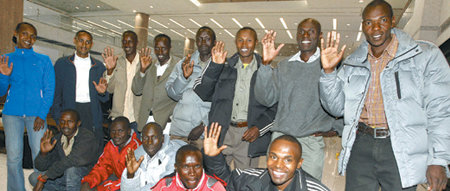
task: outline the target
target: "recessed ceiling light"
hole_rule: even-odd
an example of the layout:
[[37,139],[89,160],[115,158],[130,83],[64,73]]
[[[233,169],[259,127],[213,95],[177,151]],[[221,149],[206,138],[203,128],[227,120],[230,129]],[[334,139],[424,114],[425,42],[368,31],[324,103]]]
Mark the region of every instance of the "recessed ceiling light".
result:
[[198,7],[202,4],[197,0],[189,0]]
[[348,38],[350,36],[346,35],[345,34],[345,38]]
[[122,29],[122,28],[118,26],[104,20],[102,20],[102,22],[110,25],[116,28],[121,29]]
[[243,28],[243,27],[239,22],[239,21],[234,18],[231,19],[241,28]]
[[133,28],[135,27],[123,21],[119,20],[117,20],[118,22],[127,26],[131,28]]
[[184,26],[172,19],[169,19],[170,21],[183,28],[185,28],[185,26]]
[[364,3],[364,1],[363,0],[359,0],[359,3]]
[[195,34],[192,30],[188,29],[187,29],[189,32],[195,35]]
[[362,31],[362,24],[361,22],[359,29],[359,31]]
[[[288,28],[285,22],[284,18],[280,17],[280,21],[285,29],[289,29]],[[291,39],[292,39],[292,38],[291,37]]]
[[335,18],[333,18],[333,30],[337,30],[337,19]]
[[91,7],[87,6],[85,7],[88,9]]
[[194,20],[190,18],[189,20],[195,24],[199,27],[203,27],[201,25]]
[[149,35],[153,37],[154,37],[156,36],[151,33],[149,31],[148,34]]
[[235,38],[235,36],[230,32],[226,29],[223,30],[231,36],[231,37]]
[[174,33],[179,35],[180,36],[184,38],[185,36],[178,32],[172,29],[169,30],[173,32],[174,32]]
[[168,27],[162,24],[155,20],[151,19],[151,21],[165,28],[169,28]]
[[265,27],[261,21],[260,22],[259,18],[255,18],[255,19],[257,22],[261,27],[261,28],[265,29]]
[[98,4],[97,7],[97,8],[101,8]]
[[156,29],[153,30],[159,33],[164,33]]
[[350,26],[350,24],[348,23],[345,25]]
[[360,41],[360,40],[362,33],[363,32],[358,32],[356,41]]
[[220,35],[223,33],[219,32]]
[[212,18],[210,18],[211,21],[215,23],[215,24],[221,28],[222,28],[224,27]]
[[150,8],[155,8],[152,6],[150,6]]
[[286,30],[287,33],[290,39],[293,39],[293,37],[290,31],[288,30]]
[[249,25],[251,25],[250,21],[248,24]]
[[77,7],[76,5],[75,9],[79,9],[78,5]]
[[134,10],[133,9],[133,13],[136,13],[138,11]]

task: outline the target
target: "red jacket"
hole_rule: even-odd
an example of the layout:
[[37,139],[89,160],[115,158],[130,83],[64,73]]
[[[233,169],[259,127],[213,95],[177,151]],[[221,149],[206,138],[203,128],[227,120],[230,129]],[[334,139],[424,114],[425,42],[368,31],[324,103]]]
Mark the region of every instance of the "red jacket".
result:
[[[137,138],[134,132],[128,143],[119,153],[119,148],[110,140],[105,147],[103,152],[95,166],[92,168],[91,172],[82,179],[81,183],[88,182],[91,188],[97,187],[97,191],[108,190],[120,190],[121,175],[126,167],[126,162],[125,157],[127,153],[128,147],[134,150],[141,145],[141,141]],[[118,179],[114,181],[107,180],[113,173]]]
[[[189,189],[187,189],[185,188],[179,177],[177,173],[175,175],[166,177],[160,180],[152,189],[152,191],[185,191]],[[199,183],[195,189],[190,189],[189,190],[190,191],[224,191],[226,190],[220,181],[211,176],[207,175],[203,170],[203,174],[201,179]]]

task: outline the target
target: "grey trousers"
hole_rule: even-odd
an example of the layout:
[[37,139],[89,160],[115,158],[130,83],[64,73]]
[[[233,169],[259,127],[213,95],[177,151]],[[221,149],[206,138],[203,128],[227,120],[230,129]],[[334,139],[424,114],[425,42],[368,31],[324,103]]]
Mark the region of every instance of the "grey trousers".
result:
[[231,166],[231,164],[234,160],[234,167],[242,169],[251,168],[257,168],[259,158],[252,158],[248,157],[248,150],[249,142],[245,141],[242,141],[242,137],[245,132],[248,128],[246,127],[239,128],[230,125],[225,136],[223,145],[227,145],[227,148],[222,152],[225,156],[228,165]]
[[381,188],[382,191],[416,191],[416,186],[402,189],[400,176],[391,144],[390,138],[376,139],[371,135],[360,133],[358,131],[356,139],[353,145],[346,172],[346,191],[358,191],[362,190],[367,191],[377,191]]
[[[322,177],[322,173],[324,164],[324,152],[325,144],[323,140],[323,137],[319,136],[318,137],[312,136],[305,137],[295,137],[301,143],[302,147],[302,156],[303,160],[302,169],[306,172],[311,175],[315,178],[320,181]],[[272,142],[276,138],[285,134],[279,132],[272,132]]]

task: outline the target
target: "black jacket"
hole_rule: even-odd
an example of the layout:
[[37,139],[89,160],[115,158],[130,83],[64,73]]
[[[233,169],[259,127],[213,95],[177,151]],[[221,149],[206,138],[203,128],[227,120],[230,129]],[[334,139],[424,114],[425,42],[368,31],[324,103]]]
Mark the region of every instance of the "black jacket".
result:
[[[211,61],[205,69],[203,74],[199,77],[194,85],[194,90],[202,100],[212,102],[211,108],[209,114],[209,119],[210,123],[217,122],[222,126],[221,135],[219,141],[219,145],[222,145],[225,136],[231,122],[232,106],[234,97],[236,80],[237,80],[237,70],[235,67],[239,59],[239,54],[236,53],[228,59],[226,64],[217,64]],[[256,101],[254,94],[254,86],[256,79],[257,71],[255,71],[251,79],[250,88],[250,93],[247,119],[248,127],[256,126],[260,132],[260,137],[249,145],[249,157],[255,157],[265,155],[269,144],[271,135],[269,131],[275,117],[277,105],[270,107],[263,106]],[[261,58],[258,54],[254,54],[254,59],[256,59],[259,68],[262,62]]]
[[[204,155],[204,159],[205,167],[209,172],[214,172],[214,175],[225,181],[227,183],[226,190],[235,191],[278,191],[277,187],[272,182],[269,174],[267,169],[236,169],[231,172],[229,167],[225,161],[225,157],[221,154],[217,155],[219,156],[211,157]],[[329,191],[329,189],[319,181],[310,175],[305,172],[300,168],[296,170],[293,180],[286,188],[284,191]]]
[[57,178],[63,175],[66,169],[73,167],[86,167],[91,168],[95,165],[102,150],[98,142],[93,133],[85,128],[78,128],[78,132],[77,136],[73,137],[74,141],[71,153],[67,156],[65,156],[61,143],[61,133],[57,134],[53,139],[57,140],[54,150],[53,148],[48,154],[44,156],[40,154],[35,158],[35,168],[40,171],[47,171],[45,174],[52,180]]
[[[76,69],[74,63],[74,55],[71,56],[59,58],[56,62],[54,67],[55,71],[55,78],[56,80],[55,85],[56,85],[53,105],[51,109],[51,113],[54,120],[58,122],[61,112],[66,109],[76,109]],[[102,62],[91,57],[91,68],[89,72],[89,85],[91,109],[92,117],[94,126],[98,129],[102,129],[103,115],[100,102],[104,102],[108,101],[109,97],[109,93],[106,91],[104,95],[100,95],[95,88],[92,82],[99,83],[99,79],[103,76],[103,74],[106,69]]]

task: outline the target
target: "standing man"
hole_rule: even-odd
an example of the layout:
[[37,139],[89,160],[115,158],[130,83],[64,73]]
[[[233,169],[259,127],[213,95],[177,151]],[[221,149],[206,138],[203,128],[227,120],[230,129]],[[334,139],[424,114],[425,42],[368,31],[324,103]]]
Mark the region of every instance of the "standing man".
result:
[[413,40],[409,35],[398,29],[394,28],[396,22],[390,4],[382,0],[375,0],[368,4],[363,11],[362,29],[366,39],[355,52],[345,59],[340,70],[335,69],[342,58],[344,48],[338,53],[339,37],[334,42],[334,35],[328,35],[327,46],[322,45],[322,58],[323,73],[320,79],[320,94],[323,105],[331,113],[337,116],[344,115],[345,125],[342,141],[343,149],[339,157],[339,170],[341,174],[346,172],[346,190],[360,190],[377,191],[381,185],[381,190],[416,190],[416,185],[421,183],[428,182],[429,190],[443,190],[450,174],[448,169],[450,148],[450,69],[441,51],[432,43]]
[[154,121],[162,126],[164,129],[171,115],[176,104],[176,102],[168,96],[165,86],[169,76],[174,68],[178,60],[170,56],[171,42],[170,37],[164,34],[158,34],[154,39],[154,49],[157,61],[152,64],[153,61],[150,55],[151,51],[149,47],[142,51],[141,50],[140,58],[141,62],[140,63],[139,69],[136,73],[132,83],[132,91],[137,96],[141,96],[146,99],[142,99],[139,112],[139,116],[137,120],[138,124],[138,131],[141,132],[147,121]]
[[209,114],[209,121],[214,121],[219,123],[223,127],[219,141],[219,145],[225,144],[229,147],[223,152],[229,165],[234,160],[235,167],[243,169],[251,167],[257,167],[259,160],[251,160],[252,158],[266,153],[268,144],[270,143],[270,134],[266,134],[275,116],[276,106],[272,107],[266,107],[258,103],[255,99],[254,90],[254,86],[256,78],[256,72],[262,61],[260,55],[253,53],[257,42],[257,35],[254,29],[249,27],[244,27],[237,32],[235,41],[237,50],[237,53],[227,60],[227,64],[225,64],[226,54],[223,42],[218,42],[212,50],[212,60],[194,86],[194,90],[203,100],[212,102],[211,110]]
[[138,41],[136,33],[132,31],[125,31],[122,36],[122,46],[124,54],[119,57],[115,56],[113,48],[105,48],[105,52],[102,56],[106,65],[106,71],[103,75],[108,83],[107,91],[113,95],[112,110],[111,108],[110,118],[114,119],[120,116],[124,116],[128,118],[130,122],[130,127],[134,130],[138,137],[139,140],[140,134],[137,129],[137,125],[136,121],[138,118],[142,96],[138,96],[134,95],[131,89],[133,79],[136,73],[140,68],[140,55],[136,52]]
[[211,60],[211,49],[215,44],[216,36],[214,31],[210,27],[204,26],[197,30],[196,39],[196,44],[198,49],[193,55],[189,55],[183,60],[176,65],[166,84],[166,89],[169,96],[178,102],[173,112],[170,134],[171,139],[178,139],[190,143],[198,148],[202,148],[202,141],[200,137],[203,133],[203,127],[208,124],[208,114],[211,104],[210,102],[205,102],[194,92],[192,88],[196,79],[198,78]]
[[342,120],[337,120],[326,112],[322,107],[320,101],[318,88],[321,71],[319,41],[322,36],[321,27],[320,23],[316,19],[308,18],[300,22],[297,31],[297,41],[300,51],[293,56],[280,62],[276,68],[272,68],[270,64],[283,46],[283,43],[275,50],[274,43],[276,34],[272,31],[265,35],[263,39],[263,66],[259,69],[255,87],[255,97],[262,105],[271,106],[278,103],[278,110],[271,132],[273,130],[272,139],[285,134],[294,136],[304,146],[302,155],[304,159],[302,167],[305,171],[321,181],[325,155],[324,150],[325,144],[322,136],[315,136],[314,134],[320,132],[330,132],[336,136],[337,127],[342,127]]
[[92,36],[88,31],[81,30],[76,33],[74,40],[74,44],[76,48],[75,55],[64,57],[58,59],[55,65],[56,85],[54,102],[52,108],[52,116],[55,120],[59,119],[61,111],[67,109],[76,109],[80,114],[80,118],[82,122],[81,126],[92,131],[100,142],[103,142],[104,135],[102,126],[103,120],[103,114],[101,108],[100,102],[106,102],[109,98],[108,92],[106,92],[107,84],[106,80],[102,78],[103,73],[106,69],[103,63],[91,57],[89,52],[93,44],[93,40]]

